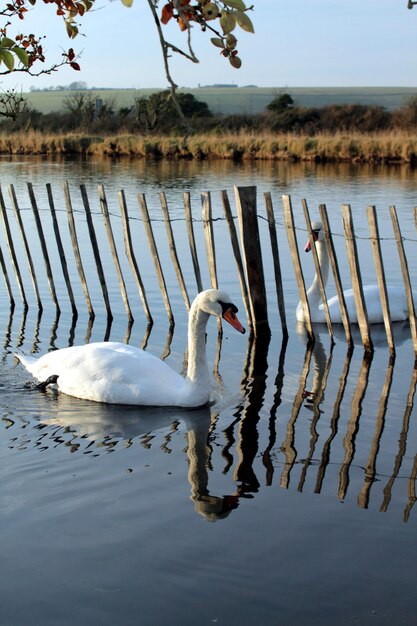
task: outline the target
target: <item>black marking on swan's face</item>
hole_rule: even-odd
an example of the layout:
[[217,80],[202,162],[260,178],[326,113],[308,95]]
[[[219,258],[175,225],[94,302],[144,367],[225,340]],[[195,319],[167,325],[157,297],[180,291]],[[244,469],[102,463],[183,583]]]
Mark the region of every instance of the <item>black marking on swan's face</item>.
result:
[[238,308],[232,303],[226,303],[220,300],[218,300],[218,302],[220,305],[222,309],[222,314],[223,316],[225,312],[230,309],[232,310],[232,312],[236,314],[238,312]]
[[[312,234],[314,242],[321,241],[324,239],[324,234],[322,230],[322,224],[319,222],[312,222],[311,225],[312,230]],[[311,247],[310,238],[309,238],[305,246],[304,250],[305,252],[309,252],[311,251]]]
[[220,300],[218,300],[222,310],[222,317],[237,330],[244,335],[245,331],[244,328],[238,319],[236,313],[238,312],[238,308],[232,302],[226,303]]

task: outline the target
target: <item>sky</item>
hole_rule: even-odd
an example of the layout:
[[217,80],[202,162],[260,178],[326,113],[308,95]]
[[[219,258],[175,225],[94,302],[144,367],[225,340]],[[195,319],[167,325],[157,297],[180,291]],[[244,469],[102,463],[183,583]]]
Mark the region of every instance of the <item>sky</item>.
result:
[[[407,0],[253,0],[254,9],[250,16],[255,28],[255,35],[237,29],[239,55],[243,61],[241,69],[235,70],[210,42],[210,35],[194,27],[192,34],[194,50],[200,61],[197,65],[177,56],[171,58],[171,73],[176,83],[183,88],[218,83],[267,87],[402,86],[417,87],[417,6],[412,10],[407,9]],[[64,25],[51,4],[37,3],[23,23],[19,23],[20,29],[46,35],[44,46],[49,61],[58,60],[63,50],[72,46],[80,53],[81,72],[65,68],[51,75],[36,78],[19,74],[3,77],[0,87],[26,90],[33,86],[40,88],[69,84],[74,81],[83,81],[90,87],[138,88],[167,86],[159,40],[146,0],[134,0],[131,8],[125,8],[119,0],[96,0],[96,9],[84,17],[81,23],[82,35],[71,41],[67,37]],[[165,29],[167,39],[179,45],[186,39],[173,21]]]

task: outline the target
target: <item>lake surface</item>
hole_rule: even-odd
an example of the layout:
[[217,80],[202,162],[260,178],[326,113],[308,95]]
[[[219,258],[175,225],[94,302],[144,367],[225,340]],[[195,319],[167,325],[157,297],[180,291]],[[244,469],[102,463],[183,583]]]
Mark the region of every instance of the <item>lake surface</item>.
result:
[[[376,204],[388,280],[400,285],[401,275],[388,207],[397,206],[412,281],[415,285],[417,236],[413,218],[417,172],[403,167],[318,166],[313,164],[151,163],[132,161],[53,161],[27,158],[1,161],[1,183],[14,239],[20,241],[7,189],[13,183],[34,257],[44,311],[39,317],[21,243],[16,246],[30,307],[25,316],[1,229],[0,243],[9,269],[16,306],[12,316],[6,289],[1,284],[0,299],[1,392],[0,457],[5,471],[1,489],[2,568],[0,618],[3,625],[22,626],[27,624],[220,625],[414,624],[415,620],[417,421],[414,405],[417,377],[408,324],[395,324],[397,358],[391,362],[382,328],[374,328],[375,354],[366,360],[356,330],[352,355],[340,331],[332,348],[325,328],[317,328],[317,341],[309,349],[293,315],[299,298],[282,220],[281,194],[291,194],[300,248],[306,237],[300,199],[307,198],[313,219],[319,203],[327,204],[345,287],[349,286],[340,205],[351,203],[364,283],[375,280],[365,208]],[[219,192],[227,189],[235,215],[233,186],[257,186],[259,221],[271,327],[270,344],[260,345],[224,326],[220,354],[216,322],[210,321],[207,340],[208,356],[213,373],[213,405],[194,411],[100,405],[33,389],[13,353],[37,353],[104,338],[143,346],[181,371],[186,347],[186,312],[170,258],[158,193],[166,192],[177,247],[190,297],[197,293],[184,222],[183,191],[190,191],[198,252],[205,287],[211,286],[205,255],[200,193],[211,192],[219,283],[232,295],[244,323],[245,313]],[[288,343],[281,335],[263,193],[271,191],[277,224],[289,330]],[[150,334],[137,289],[123,252],[123,237],[117,191],[125,190],[135,248],[154,321]],[[129,326],[101,218],[96,184],[104,184],[134,320]],[[86,276],[96,317],[91,325],[71,249],[61,183],[69,181]],[[172,334],[149,251],[136,196],[145,192],[175,320]],[[27,181],[33,183],[51,256],[61,314],[58,320],[51,300],[26,188]],[[51,183],[79,315],[75,325],[54,244],[45,184]],[[114,319],[108,324],[79,192],[81,182],[88,191]],[[311,255],[302,258],[307,283],[314,277]]]

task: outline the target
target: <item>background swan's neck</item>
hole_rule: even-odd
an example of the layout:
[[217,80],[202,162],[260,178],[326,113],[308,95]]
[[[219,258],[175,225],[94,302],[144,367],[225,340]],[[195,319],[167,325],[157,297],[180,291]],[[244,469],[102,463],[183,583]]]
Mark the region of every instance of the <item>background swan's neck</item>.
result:
[[194,303],[191,308],[189,315],[188,330],[188,359],[187,378],[193,383],[197,383],[207,387],[209,384],[209,372],[207,364],[206,351],[206,326],[210,315],[200,309],[198,305]]
[[[329,258],[325,241],[316,241],[316,247],[324,286],[326,286],[329,273]],[[310,287],[307,292],[308,301],[311,308],[318,307],[321,302],[321,297],[319,283],[317,273]]]

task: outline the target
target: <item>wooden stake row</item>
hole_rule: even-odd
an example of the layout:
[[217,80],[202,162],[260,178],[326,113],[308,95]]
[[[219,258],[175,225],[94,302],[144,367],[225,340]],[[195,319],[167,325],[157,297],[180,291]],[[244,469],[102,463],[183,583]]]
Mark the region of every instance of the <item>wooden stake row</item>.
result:
[[[263,264],[263,254],[257,214],[257,196],[255,187],[235,187],[235,196],[239,229],[236,229],[227,191],[220,193],[250,332],[256,336],[269,335],[267,296]],[[104,187],[98,186],[98,198],[109,247],[107,251],[100,249],[86,186],[81,185],[80,190],[94,262],[109,323],[113,318],[109,293],[101,256],[110,250],[117,276],[119,289],[129,322],[133,324],[133,315],[111,222],[108,204]],[[359,329],[365,351],[370,353],[373,349],[371,326],[368,319],[351,209],[349,205],[343,205],[342,212],[345,240]],[[300,297],[305,314],[305,326],[310,340],[314,342],[314,328],[300,258],[291,198],[283,195],[283,213],[289,247]],[[390,307],[375,207],[369,206],[367,211],[372,247],[388,345],[391,355],[395,356],[395,344],[390,312]],[[275,216],[270,192],[264,195],[269,234],[278,307],[283,334],[288,336],[288,327]],[[131,225],[124,191],[120,191],[118,195],[122,222],[125,252],[130,267],[137,284],[142,305],[149,327],[153,321],[132,238]],[[138,201],[144,229],[170,326],[174,326],[174,317],[158,248],[145,196],[138,193]],[[319,210],[331,268],[340,305],[341,319],[348,344],[352,345],[351,325],[344,295],[337,258],[326,207],[323,203]],[[207,192],[201,195],[203,229],[210,285],[215,288],[221,287],[218,275],[211,193]],[[55,268],[47,242],[34,189],[29,182],[28,192],[46,273],[50,293],[58,315],[61,311],[53,274]],[[95,317],[80,249],[69,186],[65,182],[64,192],[69,232],[76,266],[90,319]],[[411,334],[417,356],[417,330],[413,295],[403,241],[395,207],[389,207],[402,271],[409,314]],[[14,187],[10,186],[9,191],[13,212],[22,242],[31,282],[39,311],[43,309],[31,246],[32,241],[28,238]],[[190,309],[190,300],[178,254],[166,194],[160,193],[160,200],[170,255],[186,310]],[[67,263],[69,250],[65,250],[58,223],[52,189],[48,183],[47,195],[57,249],[74,319],[79,315]],[[3,194],[0,186],[0,213],[6,242],[24,310],[29,307]],[[303,199],[302,206],[330,339],[333,344],[334,330],[314,240],[307,201]],[[197,290],[204,289],[194,230],[190,193],[185,193],[183,198],[186,230]],[[0,248],[0,266],[5,282],[11,309],[15,307],[15,301],[5,259]],[[417,206],[415,216],[417,228]]]

